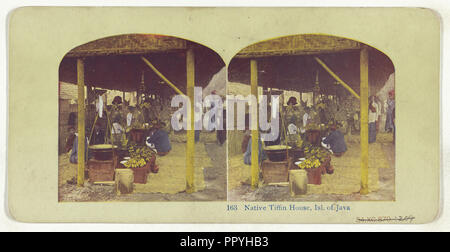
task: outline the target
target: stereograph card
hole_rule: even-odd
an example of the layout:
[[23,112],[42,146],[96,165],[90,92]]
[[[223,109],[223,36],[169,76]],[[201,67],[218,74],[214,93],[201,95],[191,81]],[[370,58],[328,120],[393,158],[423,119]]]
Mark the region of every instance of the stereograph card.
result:
[[304,223],[415,224],[432,222],[438,215],[440,207],[440,18],[433,10],[418,8],[218,8],[94,7],[25,7],[13,10],[9,16],[9,35],[8,207],[10,216],[19,222],[196,223]]

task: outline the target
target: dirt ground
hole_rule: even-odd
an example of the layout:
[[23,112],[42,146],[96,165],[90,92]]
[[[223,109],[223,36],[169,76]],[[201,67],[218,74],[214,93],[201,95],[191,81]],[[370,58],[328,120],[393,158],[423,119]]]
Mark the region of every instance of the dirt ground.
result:
[[196,144],[204,144],[209,157],[210,157],[212,166],[204,168],[204,173],[205,189],[191,194],[183,192],[174,194],[150,193],[136,193],[118,196],[114,191],[114,186],[108,185],[96,185],[86,182],[84,187],[78,187],[75,185],[67,184],[66,181],[60,181],[59,186],[59,202],[107,202],[116,201],[153,201],[225,201],[227,196],[226,187],[227,189],[226,180],[226,143],[222,145],[210,141],[208,142],[201,142]]
[[[208,155],[211,159],[211,166],[204,169],[204,180],[206,186],[204,190],[189,194],[184,192],[173,194],[151,193],[137,193],[117,196],[114,191],[114,186],[100,185],[94,185],[86,182],[85,187],[79,187],[65,183],[67,179],[76,175],[76,169],[69,169],[69,172],[65,171],[59,179],[59,195],[58,197],[60,202],[103,202],[126,201],[134,202],[147,201],[227,201],[227,170],[226,143],[220,146],[212,140],[198,143],[196,144],[204,144]],[[330,194],[312,194],[294,198],[290,196],[289,187],[285,186],[271,186],[265,185],[253,191],[248,184],[242,184],[234,188],[228,192],[228,200],[231,201],[391,201],[395,200],[395,146],[392,142],[392,138],[385,134],[379,134],[376,144],[380,144],[382,152],[377,154],[383,154],[389,165],[388,168],[378,168],[379,186],[378,190],[367,195],[363,196],[357,193],[344,195]],[[359,141],[358,137],[352,136],[353,139],[348,139],[348,144],[349,148],[355,148],[360,145],[356,142]]]
[[[371,192],[367,195],[360,195],[359,193],[347,194],[310,194],[299,197],[291,197],[290,194],[289,186],[274,186],[264,185],[254,190],[246,182],[228,192],[228,201],[395,201],[395,146],[392,140],[392,135],[381,133],[377,137],[377,143],[373,143],[382,146],[376,149],[384,153],[375,153],[378,155],[383,155],[389,165],[385,168],[378,168],[378,175],[379,178],[377,191]],[[352,148],[359,148],[359,136],[351,136],[347,143],[349,150]],[[330,177],[334,175],[326,175]],[[337,170],[339,167],[335,167]]]

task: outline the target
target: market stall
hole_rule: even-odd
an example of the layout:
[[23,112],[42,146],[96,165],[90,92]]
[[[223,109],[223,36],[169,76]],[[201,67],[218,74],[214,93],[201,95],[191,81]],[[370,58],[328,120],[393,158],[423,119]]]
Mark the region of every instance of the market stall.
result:
[[[364,195],[369,192],[369,160],[368,127],[369,93],[376,94],[394,71],[393,64],[385,54],[360,42],[344,38],[324,35],[306,34],[304,35],[289,36],[268,40],[248,46],[239,52],[232,60],[229,66],[229,81],[250,84],[253,95],[257,96],[257,88],[262,87],[266,89],[290,90],[300,92],[300,99],[304,93],[313,93],[312,106],[315,110],[310,112],[312,124],[302,130],[306,131],[302,140],[318,149],[313,152],[302,143],[292,145],[288,147],[281,147],[278,151],[287,153],[282,160],[264,160],[260,166],[258,159],[258,146],[259,132],[257,127],[251,131],[252,141],[251,184],[254,189],[259,185],[259,170],[262,169],[263,179],[272,182],[287,182],[289,170],[300,168],[308,171],[308,177],[310,184],[320,184],[320,175],[330,171],[332,155],[326,153],[320,145],[322,139],[328,130],[328,120],[348,131],[348,127],[352,129],[357,121],[360,138],[360,194]],[[284,146],[289,146],[286,133],[289,123],[281,121],[281,139]],[[304,157],[295,157],[289,154],[290,148],[303,150]],[[344,106],[343,104],[353,99],[358,100],[358,106]],[[289,107],[280,109],[282,116],[289,113]],[[344,107],[353,107],[354,111],[345,111]],[[350,126],[347,118],[351,117],[352,121]],[[254,123],[259,122],[255,115]],[[287,101],[288,96],[281,99]],[[278,177],[273,181],[273,176]],[[270,152],[274,150],[265,149]]]
[[[146,183],[148,174],[156,169],[156,154],[146,147],[145,137],[148,130],[152,127],[151,121],[155,120],[161,125],[170,129],[170,113],[161,113],[170,107],[170,98],[177,94],[186,95],[191,101],[191,118],[193,118],[193,108],[194,86],[205,87],[214,74],[223,68],[224,64],[220,57],[211,49],[193,42],[169,36],[144,34],[127,34],[99,39],[74,48],[65,55],[60,64],[59,73],[60,82],[71,83],[78,86],[77,113],[78,153],[77,159],[88,162],[78,162],[77,185],[83,187],[85,179],[86,163],[90,172],[89,177],[92,181],[111,180],[116,168],[131,168],[134,172],[135,183]],[[94,126],[97,122],[99,111],[98,106],[98,90],[116,90],[124,93],[122,100],[104,107],[106,125],[105,144],[89,146],[90,152],[95,152],[95,157],[86,157],[86,138],[91,139]],[[195,155],[194,130],[186,130],[185,159],[182,163],[185,168],[184,173],[186,192],[196,192],[194,159]],[[133,123],[126,123],[128,105],[125,99],[125,92],[135,94],[136,105],[132,114]],[[100,158],[99,153],[107,154],[105,158]],[[164,170],[171,167],[159,167]],[[119,125],[122,129],[118,130]]]

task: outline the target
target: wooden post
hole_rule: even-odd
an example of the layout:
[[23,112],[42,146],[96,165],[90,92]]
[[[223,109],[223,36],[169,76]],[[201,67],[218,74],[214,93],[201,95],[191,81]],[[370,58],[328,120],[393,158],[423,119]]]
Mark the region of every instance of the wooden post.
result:
[[368,142],[369,138],[368,125],[368,111],[369,107],[368,102],[369,102],[368,98],[369,90],[368,67],[369,57],[368,48],[365,46],[363,46],[360,53],[360,109],[361,113],[360,128],[361,158],[361,185],[360,194],[365,195],[369,193],[368,182],[368,172],[369,146]]
[[[92,90],[90,85],[85,83],[86,89],[86,100],[87,104],[85,104],[86,109],[85,110],[85,122],[87,125],[88,126],[93,128],[92,122],[91,119],[91,109],[90,105],[92,100]],[[94,114],[95,116],[95,113]]]
[[195,58],[193,48],[187,49],[186,58],[187,86],[186,92],[190,102],[190,107],[188,119],[187,121],[191,128],[186,132],[187,136],[186,159],[186,192],[191,193],[195,192],[194,175],[194,166],[195,144],[195,140],[194,117],[194,97],[195,75]]
[[84,72],[84,64],[83,59],[77,59],[77,73],[78,95],[78,138],[77,155],[78,161],[77,185],[81,187],[84,186],[85,156],[85,101],[85,95],[84,91],[85,87]]
[[[251,116],[252,120],[251,125],[257,126],[251,130],[252,141],[251,158],[251,184],[253,189],[257,189],[259,182],[259,138],[258,129],[259,129],[257,112]],[[254,106],[258,106],[258,80],[257,61],[253,59],[250,62],[250,70],[251,80],[250,78],[251,86],[251,94],[256,97],[256,104],[251,104]],[[258,111],[258,109],[255,110]]]

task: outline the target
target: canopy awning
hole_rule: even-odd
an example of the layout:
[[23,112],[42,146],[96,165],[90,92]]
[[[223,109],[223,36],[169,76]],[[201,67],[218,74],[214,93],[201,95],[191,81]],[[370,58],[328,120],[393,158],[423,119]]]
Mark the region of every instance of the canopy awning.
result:
[[[261,42],[242,49],[232,60],[228,67],[229,81],[250,84],[250,59],[258,60],[258,86],[305,92],[313,91],[317,75],[321,92],[325,94],[348,94],[341,85],[335,85],[336,81],[313,57],[318,57],[357,93],[359,93],[360,81],[359,71],[360,65],[360,48],[362,44],[352,40],[322,35],[295,35]],[[380,90],[388,78],[390,74],[394,72],[394,67],[390,59],[382,52],[374,48],[369,49],[369,85],[373,94]]]
[[140,57],[144,56],[165,76],[182,91],[186,91],[186,49],[188,45],[195,50],[195,70],[196,86],[206,86],[211,79],[225,64],[217,53],[207,47],[179,38],[158,35],[132,34],[105,38],[93,41],[77,47],[67,53],[60,64],[59,73],[59,81],[71,83],[77,83],[76,58],[83,58],[85,63],[85,84],[100,88],[130,92],[136,91],[141,83],[142,75],[144,73],[144,84],[150,92],[162,95],[176,94],[173,90],[169,87],[144,63]]
[[283,56],[304,55],[332,53],[360,50],[360,43],[356,41],[339,37],[325,35],[311,34],[304,34],[306,35],[289,36],[272,39],[260,42],[249,46],[240,51],[236,56],[238,58],[253,58],[273,56]]

